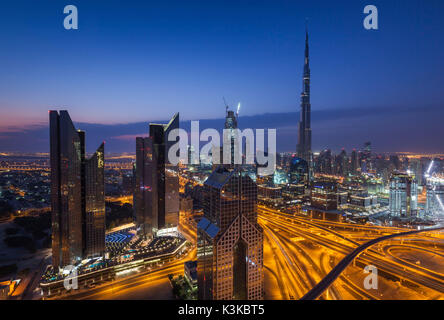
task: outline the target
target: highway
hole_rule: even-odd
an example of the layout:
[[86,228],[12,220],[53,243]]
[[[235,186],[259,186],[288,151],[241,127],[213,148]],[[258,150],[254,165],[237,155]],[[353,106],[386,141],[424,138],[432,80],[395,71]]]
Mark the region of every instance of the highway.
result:
[[[444,276],[442,267],[444,259],[444,233],[430,230],[414,231],[407,229],[316,220],[301,216],[292,216],[258,205],[258,222],[264,230],[265,299],[332,299],[336,300],[351,299],[365,300],[390,299],[444,299]],[[194,248],[187,256],[151,270],[144,271],[122,279],[64,297],[68,299],[173,299],[167,276],[171,274],[183,274],[183,262],[196,258],[196,251]],[[364,290],[363,285],[363,269],[364,265],[375,265],[384,277],[380,277],[380,290]],[[195,246],[196,236],[196,228],[181,216],[180,230]]]
[[[298,216],[291,216],[263,207],[259,207],[258,221],[265,230],[272,234],[267,237],[276,243],[285,241],[289,244],[286,248],[281,244],[279,248],[280,252],[273,252],[281,256],[276,258],[277,262],[284,259],[290,260],[292,256],[297,256],[301,260],[298,266],[290,266],[281,265],[289,275],[296,273],[295,278],[305,278],[305,283],[318,283],[345,257],[362,244],[382,236],[404,232],[412,230],[405,229],[351,224],[316,220]],[[358,256],[354,262],[360,262],[364,265],[374,265],[394,279],[399,278],[398,282],[385,281],[385,292],[370,292],[362,288],[362,280],[358,278],[362,272],[362,268],[350,266],[355,272],[361,270],[358,276],[341,274],[321,298],[326,299],[392,299],[401,298],[393,293],[402,294],[404,298],[423,299],[428,296],[443,298],[444,286],[442,271],[432,270],[387,254],[386,246],[393,245],[400,246],[406,251],[413,243],[422,253],[426,252],[437,259],[444,246],[443,235],[428,230],[413,238],[415,232],[407,239],[385,241],[381,244],[382,248],[368,248],[366,252]],[[296,280],[293,285],[300,287],[298,291],[294,290],[296,298],[302,298],[301,292],[301,280]],[[420,288],[415,291],[398,284],[406,282]],[[311,261],[304,260],[304,256],[312,257]],[[281,299],[288,299],[284,294]],[[290,283],[285,286],[291,287]],[[264,246],[268,245],[266,240]],[[441,259],[435,265],[442,261]]]
[[[107,283],[92,289],[84,290],[63,296],[57,296],[53,299],[85,300],[132,299],[169,299],[173,298],[171,288],[169,284],[168,275],[171,274],[176,275],[183,274],[184,266],[184,262],[190,260],[195,259],[196,255],[196,250],[192,250],[189,254],[173,262],[167,263],[152,270],[143,271],[139,273],[117,280]],[[162,290],[159,285],[163,286],[163,289],[168,288],[168,290]]]
[[[187,255],[178,260],[170,262],[151,270],[142,271],[124,278],[109,282],[91,289],[87,289],[63,296],[57,296],[53,299],[99,300],[118,299],[173,299],[172,290],[169,283],[168,274],[176,275],[183,274],[184,270],[184,262],[190,260],[196,260],[196,251],[194,247]],[[189,241],[194,245],[196,240],[196,231],[190,226],[182,222],[179,229]]]
[[397,238],[420,233],[425,232],[444,230],[444,226],[443,227],[425,230],[418,230],[389,235],[374,239],[362,245],[357,248],[343,259],[340,262],[336,267],[313,288],[306,294],[300,300],[312,300],[316,299],[321,295],[355,258],[362,252],[371,246],[379,242],[393,238]]

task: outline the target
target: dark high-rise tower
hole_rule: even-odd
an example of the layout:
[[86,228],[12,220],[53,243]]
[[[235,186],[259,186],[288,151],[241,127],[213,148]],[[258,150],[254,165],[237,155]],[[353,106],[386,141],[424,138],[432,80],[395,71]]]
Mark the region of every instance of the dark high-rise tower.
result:
[[67,111],[50,111],[49,115],[50,123],[50,152],[51,174],[51,196],[52,218],[52,263],[55,268],[62,267],[82,258],[82,183],[81,178],[83,145],[81,136],[74,126]]
[[85,134],[81,130],[76,130],[67,111],[49,111],[50,127],[50,147],[51,181],[52,234],[52,264],[56,268],[72,264],[86,257],[96,256],[104,253],[105,229],[104,177],[103,143],[91,159],[85,160]]
[[312,166],[312,160],[311,137],[311,115],[310,92],[310,78],[309,55],[308,32],[306,30],[305,55],[304,65],[303,80],[303,88],[301,96],[301,106],[299,128],[298,126],[299,132],[297,150],[298,156],[308,162],[310,169]]
[[[238,127],[237,120],[237,116],[232,110],[228,110],[228,105],[226,108],[226,115],[224,129],[228,132],[227,136],[224,136],[224,143],[223,148],[229,148],[230,160],[230,164],[226,163],[227,168],[233,168],[235,163],[236,151],[238,152],[241,150],[236,150],[235,145],[237,141],[238,137],[237,131]],[[223,157],[223,151],[222,154]]]
[[134,199],[136,218],[137,223],[143,235],[150,236],[155,235],[159,230],[167,228],[176,228],[178,225],[179,213],[179,185],[178,170],[177,166],[171,164],[168,159],[168,154],[170,147],[176,142],[172,141],[168,141],[168,135],[173,130],[179,128],[179,114],[177,113],[168,124],[149,124],[149,138],[136,138],[136,174],[135,179],[136,183]]
[[83,224],[84,222],[84,256],[88,258],[91,257],[103,256],[105,252],[105,203],[104,180],[104,144],[103,142],[90,159],[85,159],[84,166],[84,197],[85,207]]
[[[228,109],[230,108],[226,104],[226,114],[224,128],[223,143],[221,147],[213,145],[212,152],[213,160],[213,164],[212,169],[214,170],[221,164],[227,168],[234,168],[235,164],[235,151],[237,151],[239,156],[241,157],[240,150],[236,150],[235,144],[237,143],[238,135],[237,128],[238,130],[238,113],[234,113],[234,111]],[[219,161],[215,161],[215,157],[219,157]],[[224,151],[226,158],[224,160]],[[229,160],[227,157],[229,155]]]
[[157,193],[156,186],[153,180],[153,176],[151,168],[151,164],[153,160],[153,153],[152,142],[149,137],[136,137],[136,159],[134,171],[135,175],[135,186],[133,200],[136,223],[143,235],[150,235],[152,231],[153,226],[157,226],[157,216],[153,215],[152,213],[157,211],[156,203],[152,203],[151,198],[153,193]]
[[351,154],[351,170],[350,170],[353,175],[356,175],[358,171],[359,165],[359,161],[358,154],[356,150],[357,149],[353,149],[352,153]]

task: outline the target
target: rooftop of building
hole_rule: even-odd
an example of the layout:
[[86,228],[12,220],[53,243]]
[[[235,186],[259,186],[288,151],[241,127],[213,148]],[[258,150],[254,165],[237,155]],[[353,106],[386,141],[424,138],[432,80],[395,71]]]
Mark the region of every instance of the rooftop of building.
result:
[[190,270],[198,268],[197,267],[197,260],[189,260],[191,261],[186,261],[184,264],[186,268]]
[[305,210],[311,210],[323,213],[336,214],[340,215],[344,215],[346,214],[345,211],[341,210],[326,210],[318,208],[313,206],[306,205],[301,207]]
[[337,188],[337,184],[338,185],[336,182],[328,181],[315,181],[313,184],[313,188],[328,189],[333,189]]
[[204,231],[209,237],[214,238],[215,238],[219,231],[219,227],[209,221],[206,217],[202,217],[198,224],[197,225],[197,229],[200,230]]

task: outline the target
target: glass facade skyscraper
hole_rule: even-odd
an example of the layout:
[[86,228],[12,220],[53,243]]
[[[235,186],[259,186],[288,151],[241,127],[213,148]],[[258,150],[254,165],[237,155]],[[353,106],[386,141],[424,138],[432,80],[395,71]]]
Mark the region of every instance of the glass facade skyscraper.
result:
[[103,256],[105,252],[105,203],[104,180],[104,142],[101,145],[90,159],[85,159],[84,170],[84,195],[85,199],[84,232],[84,253],[87,258],[92,257]]
[[[105,214],[103,169],[103,143],[92,159],[85,160],[85,143],[84,132],[76,130],[67,111],[49,111],[50,129],[50,148],[51,182],[52,234],[52,264],[56,268],[75,263],[92,253],[96,254],[99,247],[101,252],[104,252],[105,230]],[[88,224],[88,217],[94,217]],[[91,249],[92,242],[95,249]]]
[[224,129],[227,130],[224,136],[223,149],[229,148],[228,152],[224,151],[230,156],[229,164],[227,159],[223,159],[223,153],[221,159],[227,168],[231,168],[234,166],[236,157],[236,152],[238,153],[237,155],[238,157],[241,150],[236,150],[235,144],[242,145],[242,143],[238,141],[239,137],[236,129],[238,129],[237,118],[233,110],[228,110],[227,106],[226,115]]
[[427,192],[425,214],[428,218],[434,218],[438,216],[444,216],[444,176],[436,176],[428,177],[426,180],[426,184]]
[[308,162],[303,159],[296,157],[295,157],[291,160],[288,174],[289,178],[289,182],[293,184],[308,184],[309,180],[308,178],[309,174]]
[[179,115],[177,112],[168,124],[150,124],[149,129],[149,137],[145,138],[136,138],[136,175],[135,179],[136,183],[134,198],[134,202],[136,215],[136,220],[141,232],[146,236],[154,236],[159,230],[169,228],[177,228],[179,219],[179,186],[178,167],[170,163],[168,159],[168,153],[170,148],[176,141],[168,141],[168,136],[171,131],[179,128]]
[[153,183],[153,176],[151,172],[151,168],[153,160],[153,156],[152,143],[150,138],[136,137],[136,160],[134,174],[135,172],[135,187],[133,199],[135,218],[137,224],[140,230],[143,235],[151,235],[152,233],[153,226],[157,226],[157,216],[153,215],[153,212],[157,212],[157,208],[152,206],[158,203],[153,204],[151,200],[152,194],[157,192],[155,189],[157,185]]
[[416,217],[418,210],[417,206],[418,196],[417,183],[415,179],[411,176],[407,174],[395,172],[391,175],[390,179],[390,183],[389,208],[391,216],[406,217]]
[[224,166],[220,166],[209,176],[204,185],[204,216],[198,224],[197,237],[198,283],[198,299],[215,300],[248,299],[252,300],[263,299],[264,286],[263,279],[263,231],[257,222],[257,187],[253,180],[239,167],[230,170]]
[[83,148],[79,133],[75,128],[71,120],[67,111],[50,111],[49,115],[50,121],[50,151],[51,173],[51,196],[52,218],[52,258],[54,267],[62,267],[82,258],[82,252],[83,248],[82,239],[82,193],[81,186],[82,156]]

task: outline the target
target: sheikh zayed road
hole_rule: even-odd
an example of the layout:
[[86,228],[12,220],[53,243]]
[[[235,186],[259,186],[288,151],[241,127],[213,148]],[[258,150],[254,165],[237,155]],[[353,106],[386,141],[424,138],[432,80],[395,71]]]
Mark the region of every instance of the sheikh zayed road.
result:
[[[409,231],[408,229],[363,225],[348,223],[319,221],[300,215],[290,215],[259,205],[259,223],[263,227],[265,236],[264,247],[265,287],[266,299],[300,299],[332,270],[335,265],[361,244],[383,236]],[[362,252],[320,296],[324,299],[441,299],[444,291],[444,257],[443,250],[444,233],[440,231],[428,231],[420,234],[394,238],[379,243]],[[112,299],[155,298],[155,292],[163,288],[168,281],[167,275],[172,274],[178,275],[183,273],[183,262],[195,258],[197,250],[192,250],[188,255],[159,267],[154,270],[137,274],[127,278],[76,294],[65,296],[70,299]],[[381,273],[387,273],[380,280],[378,290],[365,290],[363,284],[366,274],[362,271],[364,265],[375,265]],[[188,239],[194,242],[196,229],[182,219],[181,228]]]

